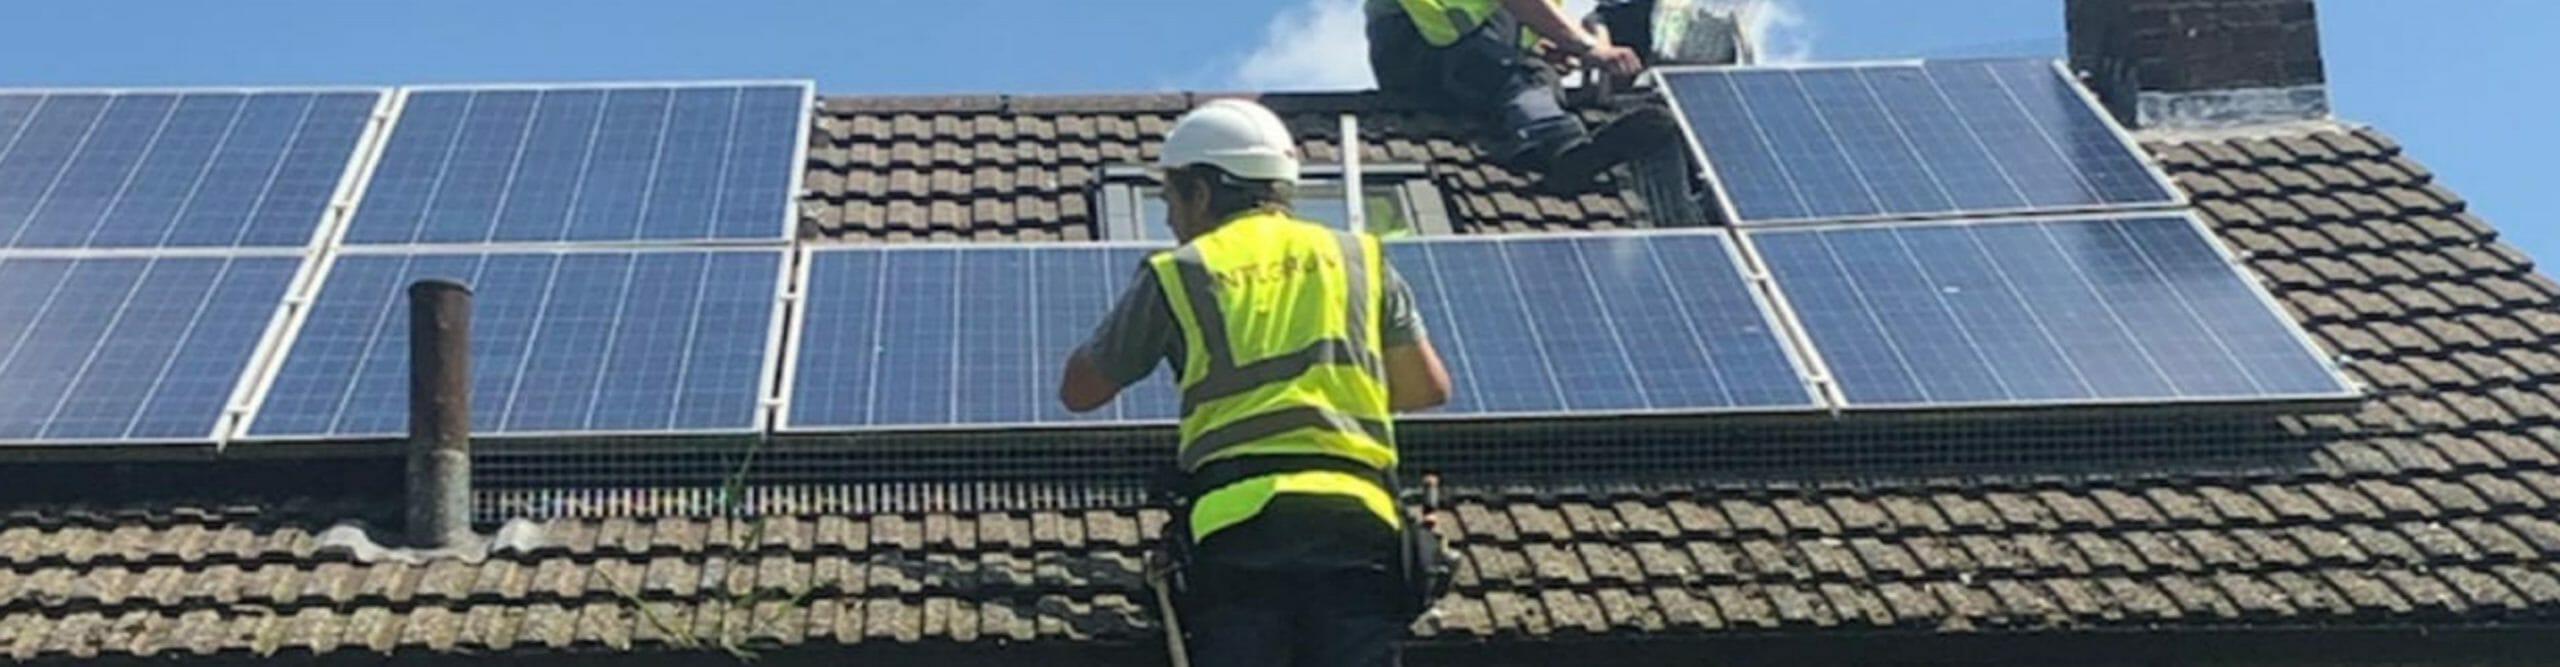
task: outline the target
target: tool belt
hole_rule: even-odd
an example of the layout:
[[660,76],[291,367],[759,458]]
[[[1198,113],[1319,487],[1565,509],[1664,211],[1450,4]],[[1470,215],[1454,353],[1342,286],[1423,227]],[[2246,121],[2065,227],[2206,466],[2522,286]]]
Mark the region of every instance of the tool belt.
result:
[[1178,598],[1186,589],[1183,575],[1196,552],[1197,545],[1189,530],[1189,513],[1193,498],[1234,483],[1271,474],[1319,471],[1335,472],[1362,478],[1379,486],[1395,499],[1401,518],[1398,534],[1398,559],[1389,566],[1401,585],[1398,598],[1405,612],[1418,618],[1447,593],[1453,579],[1455,559],[1435,533],[1424,524],[1417,507],[1404,501],[1394,473],[1345,458],[1321,455],[1258,455],[1235,457],[1212,462],[1190,473],[1171,467],[1156,484],[1156,495],[1172,512],[1164,531],[1164,548],[1172,566],[1170,581]]

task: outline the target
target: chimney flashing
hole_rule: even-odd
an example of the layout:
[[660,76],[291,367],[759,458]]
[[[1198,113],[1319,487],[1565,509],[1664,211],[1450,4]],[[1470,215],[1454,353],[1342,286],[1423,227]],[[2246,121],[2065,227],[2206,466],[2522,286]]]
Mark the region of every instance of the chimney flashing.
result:
[[2242,88],[2177,92],[2138,92],[2135,124],[2142,128],[2185,129],[2204,129],[2329,118],[2331,113],[2326,85],[2313,84],[2297,86]]

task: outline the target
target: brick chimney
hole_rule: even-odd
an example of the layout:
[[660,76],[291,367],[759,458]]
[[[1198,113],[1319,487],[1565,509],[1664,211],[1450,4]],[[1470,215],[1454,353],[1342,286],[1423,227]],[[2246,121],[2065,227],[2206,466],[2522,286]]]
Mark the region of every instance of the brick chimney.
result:
[[2324,118],[2329,110],[2313,0],[2066,0],[2065,14],[2070,60],[2119,120],[2135,128],[2213,127]]

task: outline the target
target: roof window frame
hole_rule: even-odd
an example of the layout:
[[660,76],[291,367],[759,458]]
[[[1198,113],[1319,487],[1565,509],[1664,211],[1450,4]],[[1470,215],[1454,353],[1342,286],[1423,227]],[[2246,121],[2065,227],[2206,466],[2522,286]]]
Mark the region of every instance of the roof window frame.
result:
[[[1097,240],[1113,242],[1144,242],[1157,240],[1143,237],[1144,198],[1163,185],[1154,170],[1141,164],[1103,165],[1093,198]],[[1442,191],[1430,176],[1428,165],[1408,162],[1363,163],[1359,172],[1364,189],[1390,188],[1399,196],[1408,225],[1408,235],[1415,237],[1456,234]],[[1300,169],[1302,187],[1311,183],[1336,188],[1345,185],[1344,168],[1338,164],[1306,164]]]

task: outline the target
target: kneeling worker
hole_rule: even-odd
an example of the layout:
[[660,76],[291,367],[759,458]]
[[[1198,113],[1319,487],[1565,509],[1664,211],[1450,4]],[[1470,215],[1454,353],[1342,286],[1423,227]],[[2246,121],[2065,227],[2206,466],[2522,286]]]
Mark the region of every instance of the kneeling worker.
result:
[[1186,507],[1165,529],[1179,552],[1183,583],[1176,602],[1192,665],[1387,665],[1395,663],[1395,643],[1436,593],[1417,583],[1407,555],[1427,531],[1401,511],[1392,490],[1397,455],[1390,413],[1444,403],[1451,381],[1424,333],[1410,290],[1387,264],[1377,239],[1293,218],[1289,208],[1300,173],[1296,144],[1275,114],[1252,102],[1219,99],[1187,113],[1171,127],[1159,158],[1168,222],[1183,245],[1151,256],[1088,341],[1069,358],[1059,392],[1065,407],[1082,413],[1105,405],[1164,361],[1174,370],[1181,396],[1179,464]]
[[1370,65],[1382,92],[1416,99],[1473,117],[1482,124],[1499,163],[1515,170],[1540,173],[1542,189],[1568,195],[1589,189],[1597,175],[1646,151],[1677,140],[1676,126],[1666,108],[1648,105],[1639,107],[1591,132],[1564,107],[1557,73],[1536,55],[1542,37],[1546,49],[1565,58],[1598,65],[1614,76],[1633,76],[1644,66],[1639,54],[1580,27],[1551,0],[1365,0]]

